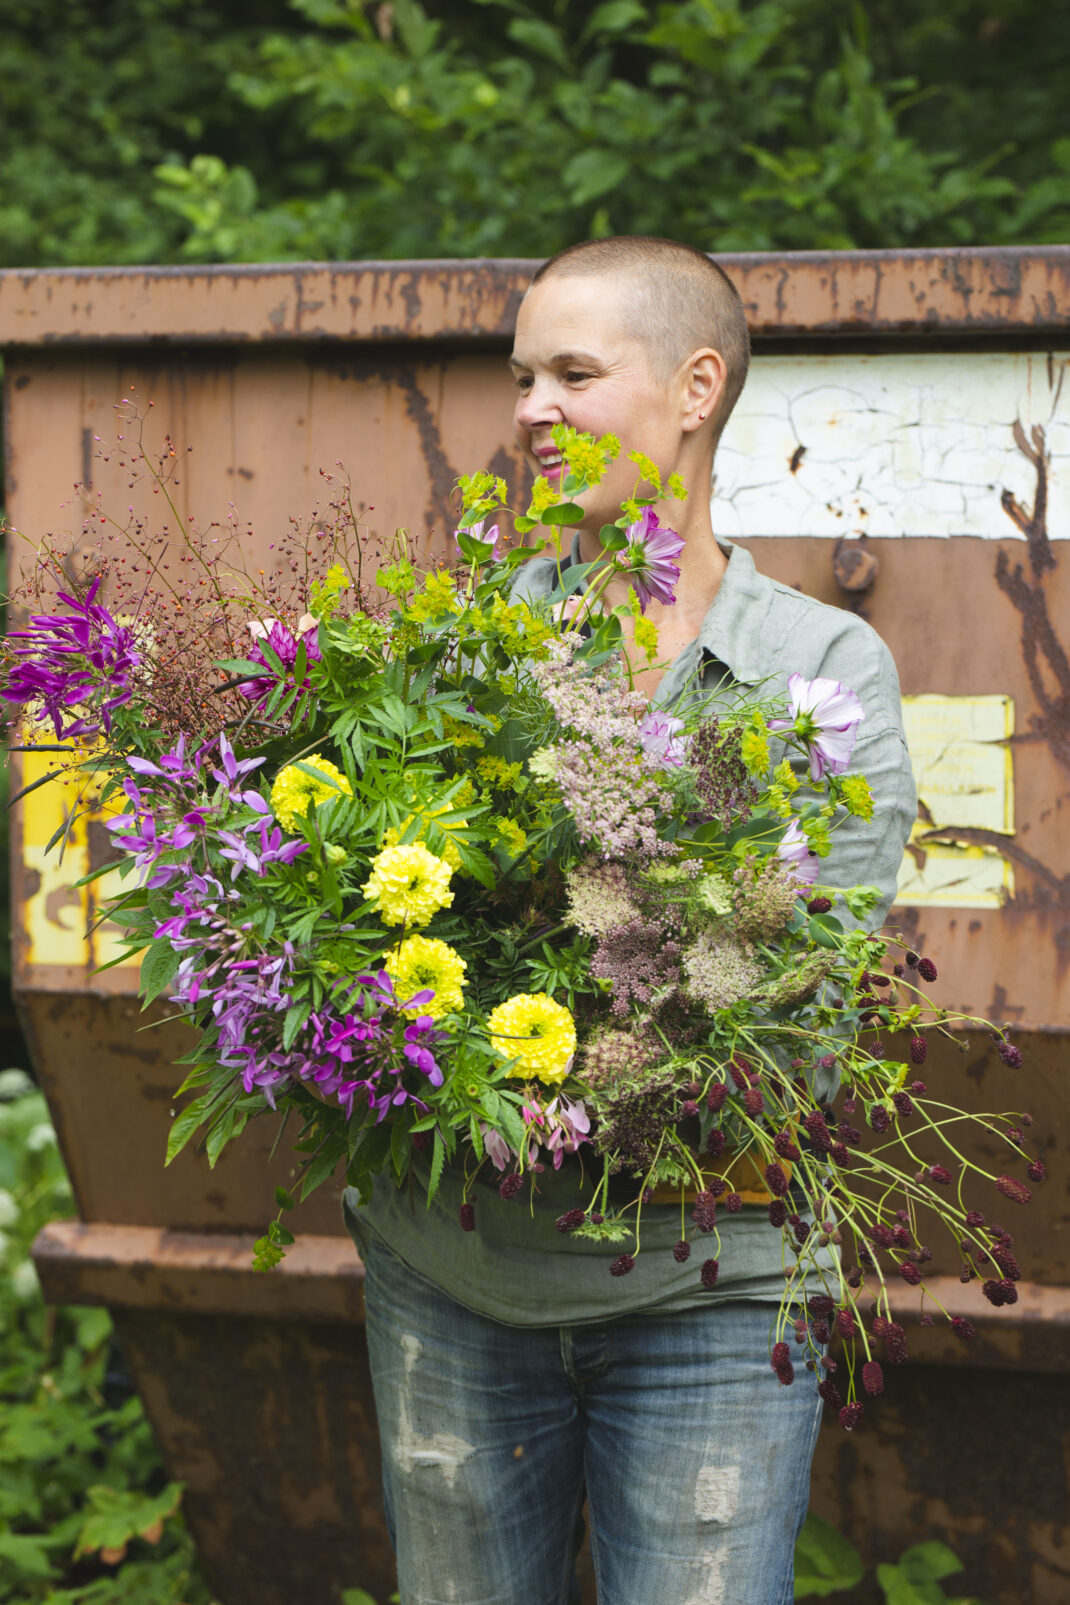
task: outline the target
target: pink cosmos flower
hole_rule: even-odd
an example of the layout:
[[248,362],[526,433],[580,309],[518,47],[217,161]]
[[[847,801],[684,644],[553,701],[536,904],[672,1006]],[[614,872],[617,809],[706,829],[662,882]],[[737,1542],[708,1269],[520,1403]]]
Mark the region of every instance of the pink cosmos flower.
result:
[[465,530],[455,529],[454,534],[455,541],[463,532],[478,540],[492,543],[491,561],[496,560],[498,553],[497,549],[500,538],[500,530],[497,524],[492,525],[489,530],[485,530],[486,520],[480,520]]
[[652,599],[667,605],[675,604],[675,586],[680,576],[680,569],[673,560],[684,549],[685,541],[669,528],[661,529],[657,516],[650,507],[645,507],[640,518],[625,528],[627,546],[616,557],[616,570],[629,578],[637,594],[643,613]]
[[686,758],[686,746],[677,733],[685,728],[683,720],[651,710],[647,713],[639,727],[639,735],[644,752],[656,767],[665,768],[682,766]]
[[846,771],[857,737],[857,728],[865,716],[861,702],[855,693],[838,681],[821,677],[808,681],[799,673],[789,676],[788,688],[791,704],[791,719],[769,720],[771,730],[792,730],[807,744],[812,780],[819,781],[827,771],[835,775]]
[[797,819],[792,819],[784,835],[776,849],[776,855],[781,863],[789,867],[796,878],[805,885],[812,885],[816,882],[818,870],[818,861]]

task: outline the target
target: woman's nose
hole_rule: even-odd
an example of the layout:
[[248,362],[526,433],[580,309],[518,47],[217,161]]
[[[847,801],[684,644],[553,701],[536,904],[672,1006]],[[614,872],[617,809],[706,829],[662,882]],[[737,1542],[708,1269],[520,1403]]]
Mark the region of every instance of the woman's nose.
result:
[[515,420],[518,426],[529,431],[563,422],[564,418],[556,392],[556,388],[551,381],[535,378],[529,388],[519,394],[515,411]]

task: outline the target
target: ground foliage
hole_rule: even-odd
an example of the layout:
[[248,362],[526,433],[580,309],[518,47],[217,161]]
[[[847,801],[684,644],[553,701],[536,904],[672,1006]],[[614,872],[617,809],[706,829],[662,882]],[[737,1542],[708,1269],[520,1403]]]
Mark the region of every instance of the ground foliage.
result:
[[0,265],[542,254],[576,239],[614,232],[664,233],[710,250],[890,247],[1063,241],[1070,222],[1070,140],[1065,135],[1064,88],[1070,68],[1070,12],[1032,0],[871,0],[863,6],[811,0],[560,0],[537,4],[516,0],[379,0],[0,0],[0,68],[5,137],[0,154]]

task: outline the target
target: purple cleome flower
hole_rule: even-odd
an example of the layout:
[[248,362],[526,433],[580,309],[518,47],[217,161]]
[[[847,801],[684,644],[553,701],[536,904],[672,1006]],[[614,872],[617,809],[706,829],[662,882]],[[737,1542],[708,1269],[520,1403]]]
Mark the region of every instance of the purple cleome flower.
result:
[[788,689],[791,705],[791,718],[768,721],[771,730],[792,730],[807,744],[812,780],[819,781],[826,771],[835,775],[846,771],[857,737],[857,728],[865,716],[862,703],[855,693],[838,681],[820,677],[808,682],[801,674],[795,673],[788,678]]
[[680,576],[679,566],[673,560],[683,550],[685,542],[674,530],[661,527],[657,516],[650,507],[645,507],[639,520],[625,527],[627,546],[615,558],[615,568],[630,580],[638,596],[641,610],[645,611],[651,599],[670,606],[675,603],[675,586]]
[[[280,620],[270,620],[249,625],[253,634],[262,638],[276,655],[287,672],[294,668],[300,647],[304,646],[307,662],[320,661],[322,656],[318,642],[318,621],[312,619],[304,629],[299,629],[296,635]],[[259,646],[254,644],[246,654],[250,661],[262,663],[268,671],[267,675],[247,680],[237,687],[241,695],[255,702],[258,708],[264,705],[279,682],[273,667]],[[307,672],[299,689],[305,692],[311,688],[311,682]]]
[[[72,610],[69,614],[32,615],[29,630],[12,632],[9,641],[21,643],[12,649],[17,661],[0,693],[8,701],[25,705],[39,700],[42,706],[35,719],[51,718],[57,739],[95,735],[102,729],[110,734],[112,710],[130,700],[130,673],[141,664],[133,629],[119,624],[106,607],[95,601],[103,576],[97,575],[83,600],[61,592],[57,599]],[[67,722],[67,709],[92,702],[94,717],[74,717]]]

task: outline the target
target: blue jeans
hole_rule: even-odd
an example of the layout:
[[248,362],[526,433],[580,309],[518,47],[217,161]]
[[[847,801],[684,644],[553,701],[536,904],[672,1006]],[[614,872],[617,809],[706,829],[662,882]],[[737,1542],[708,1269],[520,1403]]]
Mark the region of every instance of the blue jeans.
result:
[[459,1306],[373,1241],[366,1255],[367,1336],[382,1443],[387,1519],[398,1556],[401,1605],[566,1605],[577,1521],[585,1494],[600,1605],[788,1605],[793,1596],[793,1547],[808,1504],[809,1471],[821,1410],[814,1376],[799,1366],[793,1386],[780,1387],[767,1361],[772,1305],[739,1301],[681,1314],[617,1319],[602,1326],[509,1328]]

